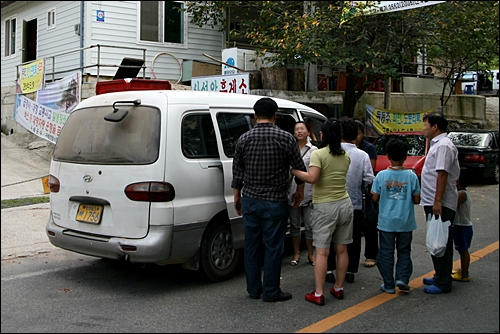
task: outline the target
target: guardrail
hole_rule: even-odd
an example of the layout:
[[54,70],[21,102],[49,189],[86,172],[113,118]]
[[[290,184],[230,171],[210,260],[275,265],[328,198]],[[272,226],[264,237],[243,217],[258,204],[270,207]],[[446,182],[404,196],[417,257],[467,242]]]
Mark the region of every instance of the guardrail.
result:
[[[138,68],[142,69],[142,75],[144,79],[146,75],[145,70],[147,66],[112,64],[101,64],[101,58],[102,48],[107,48],[124,49],[142,51],[142,59],[146,64],[146,49],[140,48],[96,44],[88,47],[80,48],[50,56],[44,57],[46,61],[46,69],[51,67],[51,72],[45,72],[45,79],[51,76],[52,81],[56,80],[54,75],[69,72],[77,70],[81,70],[83,75],[83,70],[89,68],[97,68],[96,76],[98,82],[100,79],[100,74],[101,68],[106,67],[131,68]],[[56,57],[66,56],[78,52],[80,53],[80,66],[59,71],[56,71]],[[97,48],[97,61],[95,64],[83,65],[83,51],[94,48]],[[30,63],[33,61],[29,61],[17,65],[17,81],[19,78],[19,67]],[[47,60],[51,60],[51,64],[47,65]]]

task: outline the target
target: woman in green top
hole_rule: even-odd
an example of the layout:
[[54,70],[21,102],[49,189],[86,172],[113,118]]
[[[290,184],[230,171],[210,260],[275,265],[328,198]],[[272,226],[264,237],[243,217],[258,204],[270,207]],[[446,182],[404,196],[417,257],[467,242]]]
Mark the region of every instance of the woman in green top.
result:
[[313,233],[313,244],[316,248],[316,260],[314,268],[315,283],[316,287],[314,291],[304,296],[307,301],[320,305],[324,305],[324,287],[327,268],[327,261],[330,250],[330,245],[333,239],[337,256],[337,281],[330,290],[331,294],[338,299],[344,299],[343,284],[347,270],[348,264],[347,244],[352,242],[353,207],[346,188],[346,177],[350,163],[350,157],[341,147],[342,126],[338,120],[331,118],[323,124],[321,131],[321,141],[320,148],[312,153],[308,172],[292,169],[292,174],[305,182],[313,184],[313,204],[311,225]]

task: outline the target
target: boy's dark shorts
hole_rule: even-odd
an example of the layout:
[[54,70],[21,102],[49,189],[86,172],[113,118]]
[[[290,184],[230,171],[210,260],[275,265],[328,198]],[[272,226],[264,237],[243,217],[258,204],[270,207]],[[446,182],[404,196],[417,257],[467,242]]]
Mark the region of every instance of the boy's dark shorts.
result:
[[473,234],[473,226],[464,226],[454,225],[452,229],[453,233],[453,238],[455,246],[455,249],[460,252],[462,252],[467,251],[470,247],[471,242]]

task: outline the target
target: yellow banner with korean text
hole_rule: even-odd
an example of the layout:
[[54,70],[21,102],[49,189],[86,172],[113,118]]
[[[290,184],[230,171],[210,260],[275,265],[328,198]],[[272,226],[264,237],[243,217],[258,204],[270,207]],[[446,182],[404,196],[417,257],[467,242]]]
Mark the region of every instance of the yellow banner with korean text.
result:
[[423,118],[425,114],[436,111],[436,109],[432,109],[424,111],[412,112],[389,110],[378,108],[368,105],[366,105],[365,134],[372,137],[377,137],[385,133],[392,132],[422,131],[424,127]]
[[16,94],[24,94],[34,92],[39,90],[43,88],[45,73],[45,59],[43,58],[32,62],[18,67],[18,78],[16,90]]

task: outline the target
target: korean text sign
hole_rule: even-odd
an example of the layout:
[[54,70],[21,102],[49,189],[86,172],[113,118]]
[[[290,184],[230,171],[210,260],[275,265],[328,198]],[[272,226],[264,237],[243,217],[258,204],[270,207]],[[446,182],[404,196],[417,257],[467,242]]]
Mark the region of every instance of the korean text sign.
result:
[[372,106],[366,105],[366,135],[377,137],[384,133],[391,132],[422,131],[424,127],[423,118],[427,113],[435,111],[435,109],[416,112],[409,112],[389,110],[377,108]]
[[45,106],[27,98],[23,95],[17,94],[14,113],[14,117],[18,123],[19,123],[28,130],[36,135],[45,139],[55,144],[69,115],[67,114]]
[[249,94],[250,88],[250,73],[242,73],[240,74],[236,74],[216,76],[195,77],[191,79],[191,84],[192,90],[199,91],[212,91],[229,93],[244,94]]
[[17,93],[22,94],[34,92],[42,88],[44,82],[45,64],[45,59],[40,59],[18,67],[19,74],[18,72]]

